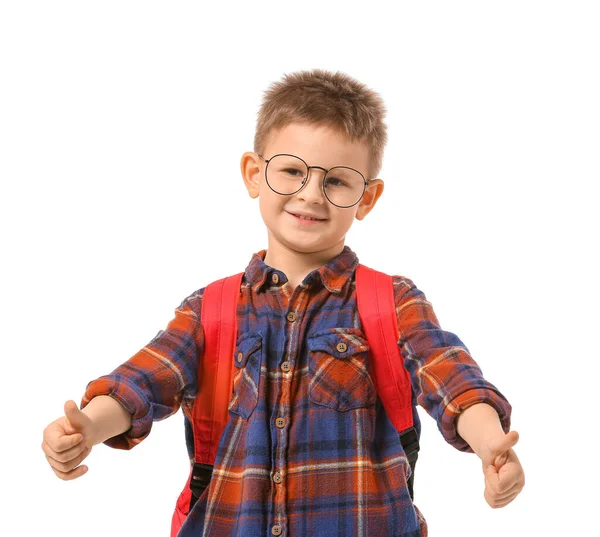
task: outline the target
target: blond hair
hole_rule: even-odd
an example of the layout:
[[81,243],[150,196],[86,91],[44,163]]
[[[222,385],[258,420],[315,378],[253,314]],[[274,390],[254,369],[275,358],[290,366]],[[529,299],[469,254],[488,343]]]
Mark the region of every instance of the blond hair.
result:
[[325,124],[348,136],[353,141],[367,142],[370,154],[370,167],[368,179],[376,177],[382,166],[384,149],[387,141],[387,128],[384,120],[386,109],[382,98],[375,92],[351,77],[339,71],[335,73],[320,69],[285,74],[281,81],[273,83],[265,92],[258,114],[254,143],[254,152],[262,154],[272,129],[278,129],[294,122],[299,122]]

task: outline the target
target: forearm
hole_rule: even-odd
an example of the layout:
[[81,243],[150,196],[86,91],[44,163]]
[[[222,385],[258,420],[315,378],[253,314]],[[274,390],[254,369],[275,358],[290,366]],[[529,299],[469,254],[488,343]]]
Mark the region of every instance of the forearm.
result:
[[132,418],[129,412],[114,398],[106,395],[100,395],[92,398],[82,411],[91,418],[94,424],[92,439],[92,445],[100,444],[106,440],[127,431],[131,426]]
[[478,403],[461,412],[457,419],[457,432],[469,445],[477,455],[481,457],[481,452],[480,447],[483,440],[493,435],[504,434],[498,414],[493,407],[485,403]]

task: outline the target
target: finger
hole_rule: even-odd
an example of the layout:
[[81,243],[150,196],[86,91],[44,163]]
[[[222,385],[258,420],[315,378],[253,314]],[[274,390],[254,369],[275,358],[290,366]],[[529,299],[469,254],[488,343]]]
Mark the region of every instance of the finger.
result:
[[79,478],[83,475],[88,471],[88,466],[79,466],[79,467],[69,472],[62,472],[53,468],[52,469],[57,476],[61,479],[67,481]]
[[512,448],[519,440],[519,433],[516,431],[509,431],[495,447],[495,451],[500,454]]
[[505,451],[500,454],[496,456],[493,463],[497,470],[498,471],[507,463],[508,457],[508,453],[509,452]]
[[519,460],[514,449],[510,448],[509,449],[497,455],[493,463],[496,467],[499,472],[502,468],[502,467],[510,463],[515,463],[519,464]]
[[499,470],[506,464],[512,460],[518,460],[514,451],[512,448],[519,440],[519,436],[516,431],[512,431],[507,434],[500,441],[490,446],[491,453],[489,458],[487,459],[486,463],[495,465],[497,470]]
[[81,442],[75,446],[69,449],[65,450],[59,452],[55,450],[46,442],[42,442],[42,449],[45,454],[60,462],[65,462],[69,461],[73,459],[83,452],[87,447],[85,443]]
[[485,485],[487,490],[488,488],[490,492],[496,496],[503,492],[501,488],[500,481],[500,476],[498,471],[494,465],[489,465],[485,472]]
[[516,482],[524,481],[524,477],[523,470],[513,450],[510,450],[507,464],[506,464],[498,471],[498,483],[497,492],[503,494],[513,487]]
[[494,484],[494,485],[498,483],[499,478],[498,471],[495,466],[491,464],[492,465],[488,465],[484,472],[485,479],[486,483]]
[[68,424],[73,428],[73,432],[82,430],[86,424],[85,419],[85,414],[80,410],[75,402],[70,400],[65,403],[64,408],[65,415],[67,419]]
[[486,481],[486,490],[490,498],[492,498],[496,501],[502,500],[516,493],[518,493],[523,489],[524,485],[524,477],[522,476],[511,485],[509,489],[503,492],[499,493],[492,487],[488,481]]
[[92,448],[86,448],[79,456],[72,460],[66,462],[62,462],[58,461],[47,455],[45,455],[48,462],[52,468],[63,473],[68,473],[80,464],[87,456],[90,452]]
[[521,491],[520,489],[513,492],[507,496],[499,498],[492,492],[486,488],[484,491],[484,496],[487,502],[491,507],[495,508],[504,506],[511,502]]
[[524,483],[521,481],[517,481],[517,482],[513,484],[510,488],[510,489],[503,493],[499,494],[496,498],[499,502],[513,495],[517,494],[522,490]]
[[84,443],[84,438],[82,434],[78,433],[71,435],[64,435],[50,439],[46,442],[55,452],[59,453],[67,451]]
[[514,500],[519,492],[512,494],[508,497],[501,500],[496,499],[492,499],[487,493],[484,493],[485,498],[487,503],[491,507],[495,509],[504,507]]
[[45,455],[48,462],[53,468],[62,472],[68,472],[77,467],[89,454],[92,448],[86,448],[82,453],[75,458],[71,460],[66,462],[62,462],[58,461],[47,455]]
[[503,496],[513,488],[517,484],[524,482],[524,478],[522,468],[517,464],[512,463],[502,467],[501,471],[497,471],[493,465],[488,466],[488,468],[485,474],[485,483],[496,496]]
[[63,429],[59,424],[55,423],[47,427],[43,435],[43,440],[56,452],[61,452],[70,449],[83,441],[83,436],[81,433],[69,434],[64,434]]

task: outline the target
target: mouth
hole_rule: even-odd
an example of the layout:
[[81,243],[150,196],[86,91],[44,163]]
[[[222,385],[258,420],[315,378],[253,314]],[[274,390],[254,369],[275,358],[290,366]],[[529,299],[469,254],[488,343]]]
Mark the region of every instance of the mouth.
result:
[[324,219],[313,217],[301,215],[294,213],[288,212],[288,214],[294,218],[297,222],[300,222],[306,224],[316,224],[322,222],[324,222],[328,219]]

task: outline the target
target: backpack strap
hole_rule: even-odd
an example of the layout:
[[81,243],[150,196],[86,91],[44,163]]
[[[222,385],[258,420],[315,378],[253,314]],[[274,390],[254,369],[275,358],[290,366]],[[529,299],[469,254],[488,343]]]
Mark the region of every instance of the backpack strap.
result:
[[358,311],[363,330],[368,340],[371,376],[388,417],[399,433],[401,442],[410,464],[411,474],[409,481],[409,491],[412,499],[414,472],[419,449],[419,437],[413,423],[412,392],[409,373],[404,366],[404,361],[398,345],[399,334],[392,277],[358,263],[356,271],[356,294]]
[[237,334],[236,311],[243,272],[214,282],[207,286],[203,294],[201,314],[201,321],[204,332],[204,352],[200,360],[198,375],[198,390],[193,409],[193,427],[195,461],[190,479],[190,486],[193,496],[192,505],[200,496],[210,481],[220,439],[229,419],[228,408],[232,393],[233,357]]

